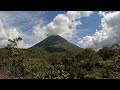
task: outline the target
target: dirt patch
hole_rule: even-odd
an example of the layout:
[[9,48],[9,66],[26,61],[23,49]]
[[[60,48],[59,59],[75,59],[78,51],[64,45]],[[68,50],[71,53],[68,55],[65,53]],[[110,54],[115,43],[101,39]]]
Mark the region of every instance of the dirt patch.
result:
[[4,67],[0,66],[0,79],[15,79],[15,77],[13,77],[13,75]]

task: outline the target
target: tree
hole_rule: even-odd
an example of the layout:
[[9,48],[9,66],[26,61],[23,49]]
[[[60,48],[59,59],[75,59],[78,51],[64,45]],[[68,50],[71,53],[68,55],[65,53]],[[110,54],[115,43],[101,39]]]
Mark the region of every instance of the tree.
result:
[[9,43],[6,48],[8,55],[8,62],[7,66],[9,70],[13,73],[14,73],[15,76],[24,76],[24,69],[23,62],[23,58],[19,56],[22,52],[18,49],[18,42],[22,40],[22,38],[20,37],[14,39],[13,40],[9,39],[8,38]]
[[88,49],[85,49],[81,52],[75,56],[75,59],[79,62],[83,60],[85,61],[89,61],[89,62],[94,64],[95,63],[101,59],[97,53],[98,52],[96,52],[92,49],[90,48],[86,48]]
[[114,49],[113,46],[111,47],[104,47],[98,51],[99,57],[100,55],[103,59],[104,60],[111,59],[117,56],[118,54],[117,50],[118,51],[119,50]]
[[7,45],[9,46],[7,47],[11,47],[18,48],[18,47],[17,43],[23,39],[20,37],[14,39],[13,40],[9,39],[7,40],[11,43]]

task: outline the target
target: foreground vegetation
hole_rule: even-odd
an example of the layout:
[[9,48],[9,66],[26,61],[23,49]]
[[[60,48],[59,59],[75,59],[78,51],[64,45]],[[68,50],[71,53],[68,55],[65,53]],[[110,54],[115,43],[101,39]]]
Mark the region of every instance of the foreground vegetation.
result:
[[19,49],[14,47],[17,46],[17,42],[22,39],[20,39],[20,38],[13,41],[9,41],[12,43],[5,48],[1,49],[0,50],[0,66],[1,66],[7,69],[15,78],[29,79],[120,79],[120,45],[116,44],[112,46],[108,47],[105,47],[96,52],[92,49],[89,48],[81,50],[79,53],[65,52],[49,53],[42,49]]

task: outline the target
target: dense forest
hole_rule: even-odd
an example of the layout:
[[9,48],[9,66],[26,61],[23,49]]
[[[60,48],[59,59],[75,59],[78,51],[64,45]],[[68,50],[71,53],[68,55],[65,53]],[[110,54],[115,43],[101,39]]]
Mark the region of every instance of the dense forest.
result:
[[8,77],[2,77],[0,76],[2,78],[15,79],[120,79],[120,45],[118,44],[113,45],[111,46],[107,46],[102,48],[98,51],[93,50],[92,48],[80,49],[79,52],[65,51],[67,52],[52,52],[52,53],[47,51],[42,48],[36,47],[37,48],[21,49],[17,48],[17,42],[22,39],[20,38],[18,38],[13,40],[9,40],[10,43],[7,47],[3,48],[0,49],[0,70],[3,69],[4,69],[7,76]]

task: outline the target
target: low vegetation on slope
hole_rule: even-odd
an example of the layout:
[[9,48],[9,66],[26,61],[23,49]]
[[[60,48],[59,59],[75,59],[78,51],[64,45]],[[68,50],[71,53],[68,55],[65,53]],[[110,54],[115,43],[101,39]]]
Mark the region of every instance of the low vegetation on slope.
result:
[[81,51],[83,49],[69,42],[60,36],[58,35],[53,35],[51,36],[50,36],[45,39],[39,43],[30,48],[30,49],[33,48],[31,49],[35,48],[40,49],[38,48],[43,49],[45,49],[43,50],[51,53],[53,53],[56,52],[54,53],[59,52],[57,53],[62,52],[60,53],[67,52],[71,52],[76,53]]
[[[7,73],[6,77],[2,77],[4,78],[8,78],[27,79],[70,79],[120,79],[120,45],[117,44],[112,46],[102,48],[97,52],[92,49],[88,48],[89,49],[82,49],[79,53],[67,52],[56,52],[52,53],[48,52],[44,49],[39,48],[21,49],[16,48],[13,46],[9,46],[0,50],[0,66],[3,68],[13,76],[11,78]],[[17,43],[17,41],[13,42],[11,43]],[[3,75],[4,74],[3,69],[2,74]],[[18,45],[16,44],[11,44],[14,45]]]

